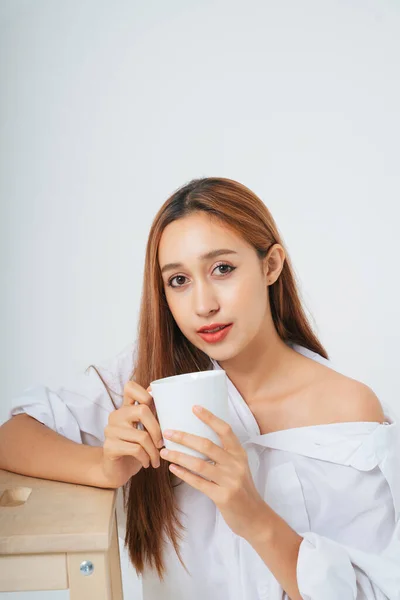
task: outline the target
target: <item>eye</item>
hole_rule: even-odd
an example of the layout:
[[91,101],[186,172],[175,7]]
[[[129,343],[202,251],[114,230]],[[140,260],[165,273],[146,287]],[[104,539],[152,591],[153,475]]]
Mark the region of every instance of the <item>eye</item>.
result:
[[225,274],[233,271],[236,267],[231,267],[233,266],[226,264],[222,263],[218,265],[217,265],[214,270],[218,268],[225,267],[227,267],[232,270],[230,271],[224,272],[221,274]]
[[183,287],[180,285],[172,285],[172,281],[175,279],[179,280],[183,279],[187,279],[184,276],[180,275],[179,275],[172,278],[168,281],[167,285],[171,287]]
[[[220,270],[221,275],[225,275],[228,274],[236,269],[236,267],[234,267],[228,264],[222,263],[218,264],[213,270],[214,271],[219,268],[226,267],[230,270],[228,271],[222,272],[222,274]],[[172,283],[175,279],[178,280],[186,279],[186,277],[181,275],[180,275],[172,277],[168,280],[167,285],[170,287],[174,288],[183,287],[183,283],[182,285],[172,285]]]

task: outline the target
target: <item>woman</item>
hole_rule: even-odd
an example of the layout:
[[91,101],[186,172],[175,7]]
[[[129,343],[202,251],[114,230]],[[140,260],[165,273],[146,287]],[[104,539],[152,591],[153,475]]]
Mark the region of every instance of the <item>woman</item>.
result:
[[[89,381],[54,392],[43,386],[32,387],[15,400],[11,415],[26,413],[73,441],[103,447],[93,486],[122,487],[126,504],[126,543],[134,569],[143,576],[143,598],[244,600],[289,598],[318,600],[400,598],[400,472],[397,425],[369,387],[333,369],[302,308],[291,263],[273,218],[261,200],[245,186],[224,177],[196,179],[176,191],[163,205],[152,223],[146,252],[142,300],[136,344],[91,373]],[[228,376],[230,417],[228,425],[207,411],[198,415],[219,433],[224,446],[203,446],[204,440],[178,432],[180,442],[206,452],[215,465],[180,453],[159,454],[161,433],[149,390],[150,381],[175,374],[223,368]],[[207,334],[198,330],[224,326],[220,334]]]

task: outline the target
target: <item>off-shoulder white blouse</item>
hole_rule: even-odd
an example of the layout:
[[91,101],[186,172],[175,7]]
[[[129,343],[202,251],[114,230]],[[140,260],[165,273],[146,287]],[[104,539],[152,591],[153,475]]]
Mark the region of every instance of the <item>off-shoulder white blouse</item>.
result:
[[[249,463],[257,488],[266,501],[303,539],[300,547],[297,568],[298,586],[303,600],[400,600],[400,446],[398,425],[391,411],[383,404],[386,420],[383,424],[372,422],[353,422],[301,427],[261,435],[255,418],[233,383],[228,379],[230,424],[248,453]],[[148,569],[141,579],[143,600],[267,600],[286,600],[287,596],[260,557],[247,541],[230,530],[215,505],[207,496],[183,482],[174,489],[183,513],[180,517],[187,529],[181,548],[182,557],[191,575],[186,574],[171,544],[165,554],[167,573],[164,583],[160,583],[156,573]],[[112,402],[97,372],[91,368],[66,385],[53,390],[41,384],[29,387],[13,399],[9,416],[25,412],[54,430],[75,442],[98,446],[103,444],[109,413],[122,404],[123,388],[131,373],[135,349],[134,344],[129,344],[115,357],[96,366],[111,390]],[[125,536],[126,517],[120,487],[118,495],[117,516],[120,544]],[[331,362],[301,346],[291,345],[296,351],[329,366]],[[221,369],[217,361],[212,361],[214,369]],[[128,600],[141,600],[135,596]]]

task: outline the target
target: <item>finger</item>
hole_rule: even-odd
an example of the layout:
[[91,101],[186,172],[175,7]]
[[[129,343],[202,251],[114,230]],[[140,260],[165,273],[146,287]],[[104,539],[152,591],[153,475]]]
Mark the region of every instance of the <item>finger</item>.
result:
[[185,453],[181,452],[162,449],[160,453],[161,458],[167,461],[183,467],[216,483],[220,483],[219,478],[219,470],[213,465],[211,463],[200,458],[194,457]]
[[[149,406],[153,414],[156,415],[156,412],[154,402],[152,396],[145,391],[144,388],[134,381],[129,380],[124,387],[123,402],[123,406],[128,406],[142,404]],[[133,427],[141,430],[145,430],[143,424],[138,422],[133,425]]]
[[170,435],[165,435],[165,438],[182,445],[193,449],[205,454],[208,458],[221,465],[226,464],[229,458],[225,450],[207,438],[202,437],[192,434],[180,431],[175,431]]
[[193,406],[192,411],[198,418],[211,427],[211,429],[217,433],[223,445],[223,448],[232,454],[243,454],[243,448],[238,438],[233,431],[229,423],[219,418],[206,408],[202,407]]
[[155,407],[153,398],[145,389],[136,382],[131,380],[126,383],[124,387],[123,400],[123,405],[128,406],[134,405],[135,401],[139,402],[139,404],[145,404],[151,408]]
[[119,439],[128,442],[135,444],[139,444],[144,450],[146,454],[151,462],[153,467],[156,468],[160,465],[160,457],[159,452],[155,446],[152,439],[147,431],[141,431],[136,429],[132,429],[120,427],[115,433]]
[[149,407],[146,405],[143,404],[131,407],[127,407],[127,421],[132,424],[135,430],[134,424],[140,421],[143,425],[145,432],[148,432],[156,448],[161,448],[164,444],[163,438],[159,423]]
[[144,468],[148,468],[152,463],[149,456],[143,447],[138,444],[132,444],[131,442],[122,440],[118,440],[118,442],[113,442],[112,449],[113,450],[109,450],[109,455],[113,458],[118,459],[123,456],[131,456],[141,463]]
[[174,465],[170,465],[168,469],[178,477],[189,484],[192,487],[198,490],[206,495],[210,498],[215,502],[216,496],[217,496],[216,491],[218,487],[215,483],[208,481],[202,477],[192,473],[188,470],[182,467]]

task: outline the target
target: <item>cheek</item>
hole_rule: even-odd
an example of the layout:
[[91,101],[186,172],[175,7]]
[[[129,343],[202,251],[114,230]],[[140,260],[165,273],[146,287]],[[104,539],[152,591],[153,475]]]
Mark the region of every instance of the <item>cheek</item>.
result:
[[182,329],[184,329],[187,322],[187,318],[186,314],[187,308],[185,302],[180,301],[179,294],[173,295],[175,294],[168,294],[167,292],[166,296],[167,302],[171,313],[178,326]]
[[249,275],[235,282],[233,286],[227,290],[229,298],[236,307],[240,307],[249,312],[249,306],[258,309],[265,303],[266,291],[263,280],[259,277]]
[[247,322],[249,325],[254,324],[257,328],[260,322],[265,316],[265,312],[268,300],[267,289],[259,284],[254,285],[254,280],[253,285],[247,288],[245,292],[236,294],[234,301],[234,307],[238,317],[240,314],[243,322]]

